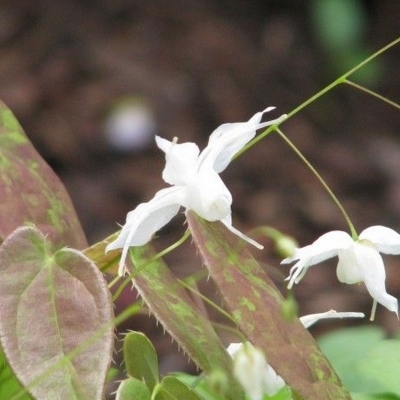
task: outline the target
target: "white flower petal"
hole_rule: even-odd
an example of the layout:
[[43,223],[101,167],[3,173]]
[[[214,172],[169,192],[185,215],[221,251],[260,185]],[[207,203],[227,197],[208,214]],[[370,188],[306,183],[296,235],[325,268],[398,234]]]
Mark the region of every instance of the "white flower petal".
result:
[[238,351],[242,348],[243,344],[242,342],[233,342],[228,345],[227,350],[228,354],[233,358]]
[[387,254],[400,254],[400,234],[393,230],[389,228],[382,226],[373,226],[366,229],[361,233],[359,237],[361,239],[366,239],[372,242],[380,252]]
[[340,318],[364,318],[365,314],[358,312],[338,312],[334,310],[331,310],[326,312],[307,315],[299,318],[304,327],[308,329],[308,328],[321,319]]
[[291,268],[289,276],[286,280],[290,280],[288,286],[290,289],[294,283],[298,283],[304,275],[309,267],[333,257],[337,255],[339,250],[350,247],[354,242],[350,236],[350,235],[342,231],[332,231],[323,235],[310,245],[295,250],[293,256],[285,259],[280,263],[285,264],[298,260],[300,260]]
[[391,311],[396,313],[398,316],[398,302],[396,298],[388,294],[386,291],[385,283],[386,275],[382,258],[377,250],[369,244],[357,243],[355,247],[355,255],[359,266],[362,271],[364,278],[364,282],[371,297]]
[[158,191],[154,198],[148,202],[139,204],[136,209],[128,213],[125,224],[116,240],[106,247],[106,252],[110,250],[121,248],[123,249],[119,266],[119,275],[123,275],[124,265],[128,250],[130,246],[140,246],[145,244],[151,240],[152,235],[169,222],[178,212],[185,194],[185,189],[180,187],[171,187]]
[[364,278],[363,272],[360,266],[356,257],[355,250],[356,246],[360,246],[355,242],[350,248],[338,251],[338,257],[339,259],[336,272],[339,281],[343,283],[349,284],[353,284],[365,281]]
[[270,396],[273,396],[279,392],[282,388],[286,386],[285,382],[282,377],[278,375],[274,369],[268,364],[264,376],[264,393]]
[[220,177],[213,169],[202,169],[197,175],[195,180],[194,180],[187,185],[186,197],[183,204],[187,209],[191,209],[204,219],[210,221],[215,221],[220,220],[228,216],[231,212],[232,196]]
[[194,143],[189,142],[180,144],[166,140],[166,139],[156,136],[156,141],[157,145],[166,155],[166,164],[162,174],[164,181],[172,185],[184,185],[196,178],[199,150],[198,146]]
[[210,136],[207,147],[203,150],[200,156],[200,168],[204,165],[212,167],[217,173],[222,172],[230,162],[233,156],[246,145],[249,141],[255,137],[257,130],[279,122],[287,116],[282,116],[271,121],[260,123],[262,117],[264,113],[274,109],[274,107],[269,107],[263,111],[257,113],[247,122],[221,124]]
[[308,259],[311,265],[318,263],[337,255],[338,250],[350,247],[354,242],[348,233],[341,231],[333,231],[325,234],[320,237],[310,245],[301,248],[297,248],[292,256],[285,259],[280,263],[286,264],[297,260]]
[[260,244],[251,238],[241,232],[237,229],[232,226],[230,215],[229,218],[222,219],[221,221],[227,228],[230,231],[234,234],[242,239],[260,250],[261,250],[265,247]]

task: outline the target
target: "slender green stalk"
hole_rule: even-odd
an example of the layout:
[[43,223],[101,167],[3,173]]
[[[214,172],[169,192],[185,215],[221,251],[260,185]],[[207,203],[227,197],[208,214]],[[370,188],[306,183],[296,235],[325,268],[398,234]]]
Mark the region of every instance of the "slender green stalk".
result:
[[222,308],[220,307],[215,303],[197,290],[184,281],[179,279],[178,280],[181,285],[191,292],[197,296],[217,311],[226,318],[232,322],[235,323],[235,321],[231,315]]
[[367,64],[374,59],[386,51],[400,42],[400,37],[399,37],[393,41],[376,52],[358,64],[353,68],[332,82],[320,91],[301,104],[293,110],[287,114],[287,118],[283,120],[274,125],[269,126],[267,129],[259,134],[240,151],[236,154],[234,158],[238,157],[265,137],[270,133],[276,130],[283,122],[292,117],[298,113],[306,107],[315,101],[340,84],[346,83],[347,78]]
[[182,237],[177,241],[173,244],[167,248],[158,253],[156,256],[154,256],[150,262],[154,261],[165,256],[167,254],[171,252],[177,248],[181,245],[190,237],[191,233],[189,230],[186,230],[186,231]]
[[399,110],[400,110],[400,105],[375,92],[356,83],[347,79],[343,82],[353,87],[370,95],[377,98],[382,101],[394,107]]
[[188,229],[183,236],[177,241],[170,246],[160,252],[155,256],[146,264],[139,269],[134,271],[134,272],[124,279],[124,280],[113,295],[113,302],[120,296],[122,292],[125,288],[131,281],[136,276],[152,262],[164,256],[172,251],[184,243],[190,236],[190,232]]
[[301,152],[287,136],[278,128],[276,130],[281,137],[298,156],[303,162],[311,171],[323,186],[339,209],[346,221],[350,230],[353,240],[357,240],[358,236],[357,232],[347,213],[341,203],[328,185],[322,177],[306,158]]
[[319,92],[303,103],[288,114],[288,118],[293,116],[310,104],[338,85],[344,83],[345,83],[346,79],[358,70],[383,53],[400,42],[400,37],[399,37],[393,41],[376,52],[358,64],[353,68],[338,78]]
[[306,107],[318,99],[337,86],[344,83],[348,84],[373,96],[395,107],[400,109],[400,107],[395,103],[372,91],[350,81],[347,78],[377,57],[400,42],[400,37],[383,47],[338,78],[287,114],[286,118],[275,124],[270,126],[251,141],[240,151],[234,156],[234,159],[238,157],[265,137],[270,133],[274,131],[278,132],[285,141],[295,152],[302,160],[318,179],[338,207],[345,219],[348,225],[354,240],[357,240],[358,236],[353,224],[344,208],[336,196],[321,176],[300,151],[286,136],[279,128],[281,124],[298,113]]

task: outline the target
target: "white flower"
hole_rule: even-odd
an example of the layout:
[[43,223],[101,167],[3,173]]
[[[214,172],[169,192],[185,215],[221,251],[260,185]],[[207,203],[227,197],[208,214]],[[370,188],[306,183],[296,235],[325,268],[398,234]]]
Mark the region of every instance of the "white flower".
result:
[[262,351],[254,347],[249,341],[245,343],[232,343],[228,346],[227,350],[233,359],[233,374],[245,391],[246,395],[252,400],[261,400],[265,394],[272,396],[276,394],[279,390],[285,386],[284,381],[267,362]]
[[289,278],[289,288],[300,281],[309,267],[338,255],[337,275],[340,282],[350,284],[364,282],[369,293],[375,301],[379,303],[398,315],[398,304],[397,299],[386,292],[385,283],[386,276],[382,258],[379,253],[392,254],[400,254],[400,235],[393,230],[382,226],[374,226],[364,230],[359,236],[358,240],[353,240],[348,233],[340,231],[334,231],[324,234],[312,244],[296,250],[293,256],[285,259],[281,263],[289,263],[298,260],[296,264],[291,268]]
[[271,107],[255,114],[248,122],[240,123],[230,123],[219,126],[209,137],[208,145],[201,153],[197,145],[191,142],[178,144],[176,138],[171,142],[160,137],[156,137],[157,146],[166,154],[166,164],[162,174],[163,180],[173,186],[160,190],[150,202],[140,204],[127,215],[126,222],[116,240],[106,247],[106,251],[123,248],[119,269],[119,275],[123,275],[126,256],[130,246],[142,246],[151,240],[152,235],[169,222],[178,212],[181,206],[194,211],[203,218],[209,221],[221,221],[231,231],[253,245],[261,249],[261,245],[246,236],[233,227],[231,223],[231,210],[232,196],[219,175],[228,165],[235,154],[245,146],[256,134],[256,130],[282,121],[286,116],[267,122],[260,122],[264,113],[274,109]]

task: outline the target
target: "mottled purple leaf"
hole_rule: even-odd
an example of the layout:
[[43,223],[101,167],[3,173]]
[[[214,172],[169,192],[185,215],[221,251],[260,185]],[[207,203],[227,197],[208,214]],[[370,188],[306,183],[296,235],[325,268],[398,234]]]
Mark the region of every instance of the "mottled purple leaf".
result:
[[265,353],[269,362],[277,372],[302,398],[309,400],[349,400],[350,396],[332,367],[317,346],[315,341],[298,319],[288,322],[282,316],[283,297],[267,274],[263,271],[257,262],[245,248],[245,243],[229,232],[221,222],[207,222],[189,210],[186,214],[193,239],[210,273],[238,326],[252,344],[262,349]]
[[8,236],[0,248],[0,334],[1,344],[10,366],[23,384],[35,398],[42,400],[64,399],[73,400],[96,400],[102,398],[106,375],[111,358],[111,352],[113,341],[113,316],[111,299],[105,280],[96,266],[79,251],[66,248],[57,251],[50,239],[33,227],[21,227]]
[[24,133],[18,122],[12,113],[4,104],[0,102],[0,239],[3,240],[19,226],[30,225],[36,225],[44,234],[49,235],[53,241],[61,245],[81,249],[87,246],[85,237],[68,194],[58,178],[37,152]]
[[213,372],[216,368],[227,372],[230,384],[228,390],[227,399],[241,400],[244,394],[230,374],[231,366],[231,361],[221,341],[215,332],[209,320],[203,316],[185,290],[160,258],[155,258],[156,253],[148,246],[132,247],[130,253],[134,266],[135,273],[134,284],[141,296],[157,319],[197,365],[207,373]]

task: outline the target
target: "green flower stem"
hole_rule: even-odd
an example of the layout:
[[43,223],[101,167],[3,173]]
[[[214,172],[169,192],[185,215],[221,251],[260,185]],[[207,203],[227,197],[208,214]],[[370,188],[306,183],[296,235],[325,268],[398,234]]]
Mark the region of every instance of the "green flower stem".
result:
[[167,254],[174,250],[184,243],[190,236],[191,234],[190,230],[186,230],[186,231],[182,237],[177,241],[167,248],[158,253],[150,262],[152,262],[158,259],[163,257]]
[[264,138],[270,133],[274,131],[278,132],[284,140],[295,152],[313,173],[323,186],[338,207],[345,219],[349,227],[352,236],[354,240],[358,240],[358,235],[346,211],[336,196],[321,176],[300,151],[286,136],[279,128],[281,124],[298,113],[306,107],[340,84],[346,83],[375,97],[395,107],[400,109],[400,106],[378,94],[347,79],[351,75],[371,61],[386,51],[400,42],[400,37],[399,37],[383,47],[331,83],[287,114],[286,118],[275,124],[270,126],[258,135],[251,141],[240,151],[234,156],[234,159],[238,157]]
[[350,70],[338,78],[319,92],[310,98],[292,111],[288,114],[287,119],[293,116],[310,104],[338,85],[346,82],[347,78],[360,69],[368,63],[383,53],[400,42],[400,37],[399,37],[393,41],[376,52],[370,56]]
[[382,101],[400,110],[400,105],[375,92],[356,83],[346,79],[343,82],[351,86],[372,96],[377,98]]
[[[124,280],[113,295],[113,303],[119,297],[124,289],[131,281],[136,276],[148,265],[152,262],[164,256],[172,251],[184,243],[190,236],[190,232],[188,229],[181,238],[170,246],[160,252],[149,261],[149,262],[139,269],[135,271],[127,277]],[[112,284],[116,283],[113,280],[111,283]],[[115,278],[119,279],[120,277]]]
[[310,104],[312,103],[340,84],[347,83],[347,78],[371,61],[392,47],[400,43],[400,37],[399,37],[393,41],[376,52],[363,61],[358,64],[353,68],[341,76],[317,93],[301,104],[289,113],[285,119],[278,123],[274,125],[269,126],[266,130],[262,132],[258,135],[251,141],[240,151],[236,154],[234,158],[238,157],[265,137],[270,133],[277,130],[277,129],[283,122],[292,117],[298,113]]
[[306,158],[301,152],[287,136],[278,128],[275,129],[281,137],[298,156],[303,162],[311,171],[323,186],[339,209],[346,221],[350,230],[353,240],[358,240],[358,235],[356,230],[347,213],[337,197],[322,177]]
[[215,303],[207,297],[194,288],[186,282],[180,279],[178,279],[181,285],[198,297],[230,321],[234,323],[235,323],[235,321],[231,315],[222,308],[220,307]]

